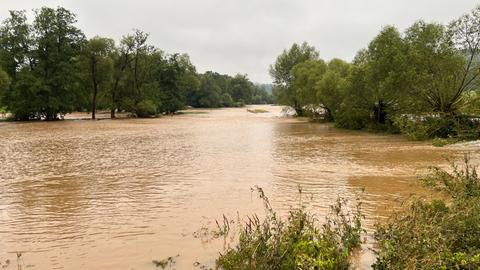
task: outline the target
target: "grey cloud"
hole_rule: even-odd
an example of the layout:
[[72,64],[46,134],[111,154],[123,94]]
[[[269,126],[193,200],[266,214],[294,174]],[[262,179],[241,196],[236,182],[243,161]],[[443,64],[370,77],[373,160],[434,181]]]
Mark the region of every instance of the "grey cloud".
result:
[[166,52],[187,52],[200,72],[208,70],[232,74],[239,73],[248,74],[251,79],[258,82],[270,82],[268,67],[282,50],[295,42],[307,41],[318,48],[323,59],[330,59],[336,57],[351,60],[359,49],[365,47],[384,25],[395,25],[403,30],[418,19],[446,23],[475,7],[478,2],[473,0],[388,0],[213,0],[138,0],[134,1],[108,0],[1,0],[0,19],[4,19],[9,9],[30,9],[45,6],[63,6],[78,14],[80,28],[90,37],[97,35],[112,37],[117,40],[135,28],[143,29],[151,34],[150,42]]

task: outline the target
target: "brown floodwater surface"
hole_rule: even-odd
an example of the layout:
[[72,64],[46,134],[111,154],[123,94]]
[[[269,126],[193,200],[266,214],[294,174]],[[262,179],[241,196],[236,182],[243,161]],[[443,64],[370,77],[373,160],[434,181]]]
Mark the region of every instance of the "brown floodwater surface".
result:
[[[339,195],[351,199],[364,187],[363,200],[367,227],[370,231],[374,223],[387,215],[393,206],[413,193],[423,190],[416,184],[415,175],[430,165],[446,165],[445,157],[460,159],[464,153],[469,153],[474,161],[480,160],[478,143],[457,147],[434,148],[427,142],[412,142],[398,136],[341,130],[326,124],[310,123],[306,120],[281,117],[281,106],[256,106],[270,112],[254,114],[242,108],[191,111],[182,115],[152,119],[132,119],[89,121],[83,120],[68,120],[56,122],[0,123],[0,261],[9,260],[17,264],[16,252],[22,252],[21,263],[31,269],[156,269],[151,261],[178,255],[176,269],[197,269],[195,262],[212,267],[222,245],[221,241],[204,242],[192,235],[204,226],[212,226],[223,214],[233,217],[262,212],[261,203],[250,190],[255,184],[263,188],[277,210],[283,212],[298,203],[298,185],[307,196],[310,209],[322,217]],[[366,255],[357,265],[366,269],[370,259]]]

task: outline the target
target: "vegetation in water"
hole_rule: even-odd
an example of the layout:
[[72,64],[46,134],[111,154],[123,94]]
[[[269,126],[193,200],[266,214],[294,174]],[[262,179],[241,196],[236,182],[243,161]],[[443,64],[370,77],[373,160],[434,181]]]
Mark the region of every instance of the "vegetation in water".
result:
[[306,43],[301,45],[293,44],[288,50],[284,50],[270,68],[271,75],[274,79],[274,95],[278,103],[290,106],[296,110],[297,114],[334,122],[339,128],[379,130],[405,134],[412,139],[445,138],[454,137],[463,140],[479,139],[480,133],[480,6],[447,25],[417,21],[402,34],[395,26],[385,26],[366,48],[359,51],[350,64],[338,58],[327,62],[319,57],[319,52],[312,46]]
[[247,109],[248,112],[257,114],[258,113],[267,113],[270,111],[263,109]]
[[175,258],[177,258],[180,256],[178,255],[174,257],[171,256],[161,260],[152,260],[152,262],[155,266],[156,268],[165,269],[168,267],[171,269],[172,268],[175,266],[176,262]]
[[378,227],[375,237],[378,242],[377,259],[373,269],[480,269],[480,179],[475,168],[466,160],[462,168],[453,164],[452,173],[438,168],[432,168],[430,173],[421,179],[426,185],[439,192],[443,199],[437,199],[428,201],[416,197],[401,211],[392,216],[388,222]]
[[[226,270],[243,269],[348,269],[350,265],[350,255],[361,243],[361,235],[363,231],[361,224],[362,216],[359,203],[354,210],[349,210],[347,203],[344,199],[338,199],[335,205],[331,206],[331,212],[324,223],[320,223],[314,215],[307,212],[304,206],[300,203],[299,207],[290,210],[287,218],[283,219],[272,208],[262,189],[257,188],[258,193],[263,201],[266,211],[266,217],[262,219],[255,215],[248,218],[245,223],[237,223],[240,227],[240,232],[238,236],[238,242],[233,246],[229,246],[217,259],[217,268]],[[232,231],[230,225],[226,219],[223,226],[219,226],[222,235],[229,235]]]

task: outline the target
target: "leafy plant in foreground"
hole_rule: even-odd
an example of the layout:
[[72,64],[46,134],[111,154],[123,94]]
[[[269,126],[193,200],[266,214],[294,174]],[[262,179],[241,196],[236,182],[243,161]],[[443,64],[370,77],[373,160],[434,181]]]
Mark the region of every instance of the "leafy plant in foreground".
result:
[[[228,247],[224,253],[217,258],[217,269],[223,269],[227,270],[236,269],[240,270],[247,269],[350,269],[350,263],[349,258],[353,250],[361,245],[361,235],[363,231],[361,224],[362,216],[360,212],[360,204],[352,211],[348,210],[346,200],[339,198],[331,208],[331,213],[321,226],[315,216],[307,212],[302,204],[297,208],[290,210],[286,220],[282,219],[272,208],[262,189],[257,188],[260,197],[263,201],[266,211],[266,217],[262,220],[257,216],[249,217],[247,222],[243,226],[238,239],[238,243],[233,247]],[[225,230],[226,234],[231,230]]]
[[480,269],[480,179],[474,166],[472,166],[466,158],[463,168],[453,165],[453,173],[437,168],[432,168],[430,173],[421,180],[433,189],[441,192],[446,198],[442,200],[438,199],[430,201],[425,201],[418,198],[409,203],[407,208],[393,216],[386,224],[378,227],[375,237],[378,242],[377,259],[373,269]]

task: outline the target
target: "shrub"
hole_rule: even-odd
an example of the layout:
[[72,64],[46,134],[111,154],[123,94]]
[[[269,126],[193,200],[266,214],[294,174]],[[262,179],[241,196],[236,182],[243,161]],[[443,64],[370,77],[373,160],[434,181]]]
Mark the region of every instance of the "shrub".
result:
[[395,117],[394,124],[399,129],[401,133],[405,134],[410,138],[414,140],[424,140],[432,138],[456,138],[462,140],[470,140],[480,138],[480,124],[467,116],[460,115],[456,116],[410,116],[404,115],[396,118]]
[[418,198],[413,199],[406,208],[394,215],[386,224],[378,226],[375,235],[378,242],[377,259],[373,269],[480,269],[480,180],[474,167],[472,167],[466,158],[465,165],[462,169],[454,165],[452,174],[438,168],[432,168],[430,173],[422,179],[425,184],[438,191],[442,192],[446,198],[442,200],[425,201]]
[[348,269],[350,265],[349,258],[353,250],[361,244],[361,235],[362,231],[361,222],[362,217],[358,205],[355,211],[348,211],[346,207],[346,200],[338,199],[335,205],[331,207],[331,213],[321,227],[313,215],[308,213],[303,206],[291,210],[286,220],[282,219],[271,207],[262,190],[258,189],[260,196],[263,200],[267,214],[265,219],[261,220],[256,216],[250,217],[239,234],[238,242],[233,248],[229,247],[217,260],[217,268],[228,270],[267,269]]
[[153,101],[149,100],[143,100],[136,105],[134,109],[135,113],[138,117],[143,117],[155,115],[157,114],[157,107],[155,103]]
[[350,108],[350,109],[346,111],[338,112],[335,118],[335,124],[337,127],[349,129],[359,130],[365,128],[368,123],[368,121],[370,117],[367,111],[360,109]]

